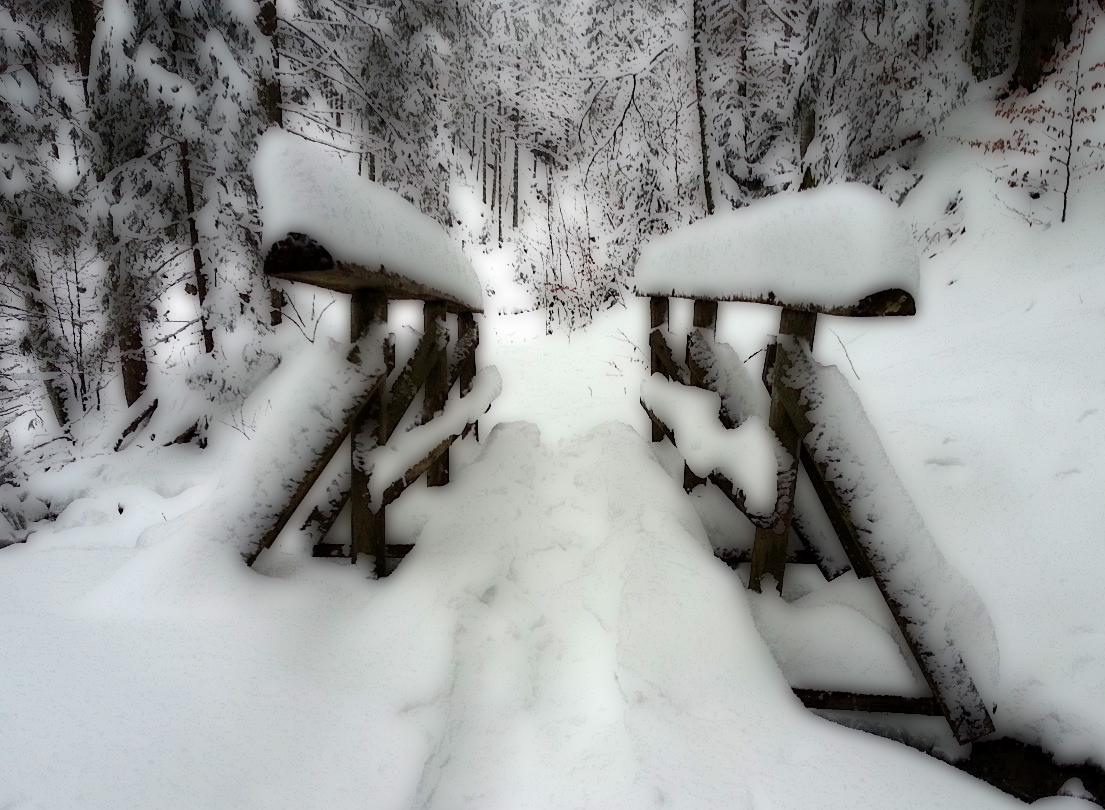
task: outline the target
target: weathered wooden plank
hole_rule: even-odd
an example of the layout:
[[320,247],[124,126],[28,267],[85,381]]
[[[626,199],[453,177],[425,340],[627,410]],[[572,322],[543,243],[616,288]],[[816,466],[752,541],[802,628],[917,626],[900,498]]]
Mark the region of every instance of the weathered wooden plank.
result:
[[[448,337],[445,320],[446,311],[443,304],[429,301],[424,304],[424,325],[425,337],[432,339],[436,347],[437,361],[430,370],[426,380],[422,417],[424,423],[430,421],[437,414],[443,411],[448,397],[448,359],[446,353]],[[446,485],[449,481],[449,442],[442,453],[426,468],[427,485],[433,487]]]
[[462,432],[458,434],[451,435],[444,439],[424,457],[409,468],[402,477],[396,480],[385,489],[383,494],[381,510],[400,496],[405,489],[415,482],[419,476],[428,471],[449,449],[453,442],[460,438],[465,438],[477,423],[473,422],[466,425]]
[[[386,527],[384,509],[372,510],[368,493],[369,474],[363,460],[366,453],[384,441],[383,433],[386,425],[386,385],[376,390],[364,407],[353,416],[351,427],[351,462],[350,507],[352,541],[351,558],[355,565],[359,553],[371,554],[376,558],[375,572],[377,577],[387,576],[384,553]],[[351,303],[351,339],[356,342],[374,323],[387,323],[388,296],[369,287],[352,290]]]
[[458,338],[449,365],[449,390],[459,379],[460,385],[460,396],[464,397],[470,392],[477,372],[476,359],[476,351],[479,341],[479,330],[472,312],[462,312],[457,315]]
[[[662,331],[668,320],[669,304],[669,299],[665,297],[650,297],[650,375],[659,371],[666,374],[671,373],[662,369],[661,351],[667,347],[669,356],[670,352]],[[663,432],[654,420],[652,429],[651,441],[656,442],[661,441],[664,436]],[[669,365],[674,368],[674,361]]]
[[[651,408],[641,398],[640,403],[652,422],[653,436],[659,436],[653,441],[659,441],[666,437],[675,446],[675,434]],[[695,474],[685,462],[684,467],[684,481],[683,485],[686,492],[691,492],[696,487],[706,482],[706,479]]]
[[[457,314],[457,324],[458,336],[453,356],[450,362],[450,370],[448,387],[450,391],[459,378],[460,385],[460,396],[465,398],[471,390],[477,372],[476,351],[479,344],[479,329],[472,312],[463,312]],[[477,422],[473,434],[478,442],[479,439],[479,426]]]
[[351,262],[335,261],[320,243],[301,233],[276,242],[270,249],[264,264],[265,275],[290,281],[295,281],[349,294],[363,289],[383,295],[393,300],[433,300],[443,302],[451,312],[472,311],[472,306],[453,296],[389,270],[383,266],[371,267]]
[[[878,537],[856,528],[860,521],[850,512],[846,500],[834,482],[851,478],[848,473],[831,467],[829,462],[819,463],[808,447],[809,462],[803,462],[831,520],[843,521],[841,541],[857,573],[870,574],[874,579],[901,633],[924,676],[957,741],[964,744],[995,731],[993,722],[961,657],[941,629],[919,619],[914,613],[903,608],[916,595],[909,591],[924,584],[913,582],[903,592],[891,577],[891,570],[882,570],[876,561],[883,559],[877,545]],[[817,397],[824,398],[832,388],[820,378],[829,371],[815,363],[807,350],[793,341],[786,350],[780,345],[780,353],[789,356]],[[885,466],[886,462],[866,461],[863,466],[875,471]],[[862,450],[883,454],[880,446],[872,448],[849,448],[852,453]],[[857,413],[847,412],[852,419],[859,421],[867,419],[861,410]],[[911,510],[912,505],[903,489],[899,493]],[[830,410],[841,413],[839,404]],[[777,376],[773,384],[780,384]],[[865,435],[874,435],[870,429]]]
[[708,478],[745,517],[756,527],[770,527],[774,522],[774,515],[762,515],[750,511],[747,507],[745,494],[729,479],[719,471],[715,470],[709,474]]
[[737,427],[758,410],[754,400],[754,392],[750,390],[754,384],[749,374],[730,346],[718,343],[701,328],[691,329],[687,336],[686,360],[690,375],[690,384],[715,391],[721,399],[719,418],[723,426],[729,429]]
[[718,302],[713,300],[703,299],[694,299],[692,322],[694,328],[699,328],[708,330],[712,333],[716,333],[716,327],[718,311]]
[[[312,547],[312,557],[319,558],[342,558],[349,557],[349,547],[340,543],[331,543],[319,542]],[[387,543],[386,548],[386,556],[389,560],[405,558],[413,548],[414,544],[397,544]]]
[[660,330],[656,329],[650,333],[650,345],[654,366],[654,374],[657,370],[669,379],[688,385],[688,374],[681,369],[675,359],[671,349]]
[[[874,576],[865,555],[861,553],[855,528],[847,516],[847,510],[826,483],[823,473],[814,462],[808,448],[803,442],[800,450],[801,463],[828,519],[857,577],[862,578]],[[779,398],[798,431],[805,437],[813,428],[793,391],[786,389],[780,392]],[[840,566],[826,562],[822,571],[830,581],[844,571]],[[774,395],[771,379],[765,371],[763,379],[768,391]],[[774,361],[777,344],[771,344],[767,360]],[[815,555],[822,553],[811,540]],[[792,515],[792,526],[796,521],[796,516]]]
[[[797,393],[786,385],[786,377],[793,363],[787,352],[777,347],[771,374],[772,386],[772,398],[769,416],[769,426],[791,458],[790,466],[780,473],[777,482],[777,497],[774,523],[769,527],[757,527],[753,551],[752,567],[749,580],[749,589],[760,592],[762,578],[768,574],[774,577],[777,587],[781,592],[785,567],[785,557],[791,522],[801,443],[804,433],[790,416],[785,399],[790,396],[797,403]],[[798,338],[804,338],[812,344],[817,313],[807,313],[784,308],[781,314],[779,331],[781,335],[792,335]]]
[[[750,563],[752,558],[751,549],[715,549],[714,553],[717,558],[734,569],[741,564]],[[816,560],[812,553],[805,549],[799,549],[787,554],[786,560],[787,564],[816,564]]]
[[[247,565],[252,565],[260,553],[271,545],[314,486],[333,457],[349,435],[349,421],[343,421],[329,442],[317,457],[314,466],[295,483],[290,496],[281,510],[272,519],[267,530],[261,535],[252,551],[243,555]],[[359,404],[354,409],[359,412],[386,385],[386,376],[382,373],[359,400]]]
[[[684,463],[684,487],[687,492],[691,491],[697,486],[708,481],[715,484],[730,501],[755,525],[769,525],[774,516],[759,515],[748,511],[744,493],[729,480],[724,474],[717,470],[711,471],[705,479],[699,476]],[[655,432],[659,433],[661,439],[666,437],[672,444],[676,446],[674,431],[641,399],[640,404],[649,417]]]
[[383,442],[386,443],[391,437],[417,394],[441,359],[437,335],[424,332],[414,353],[397,377],[389,392],[389,401],[383,433]]
[[326,489],[323,502],[314,506],[302,525],[301,530],[314,545],[318,544],[328,533],[336,522],[338,517],[349,501],[351,472],[348,468],[343,467],[332,479]]
[[[673,291],[668,297],[675,298],[692,298],[696,300],[722,302],[743,302],[763,304],[788,308],[796,311],[840,316],[859,317],[911,316],[916,314],[916,305],[913,296],[908,292],[895,287],[868,295],[854,305],[826,307],[812,302],[782,301],[770,293],[761,295],[733,295],[723,296],[681,295]],[[658,298],[647,293],[637,293],[643,297]]]
[[792,514],[792,529],[805,549],[810,551],[819,570],[828,583],[853,569],[846,554],[839,554],[815,517],[817,509],[816,496],[812,489],[812,483],[808,491],[803,485],[802,478],[798,480],[795,495],[795,510]]
[[826,482],[825,471],[816,464],[808,448],[803,446],[801,452],[802,465],[840,542],[857,577],[864,578],[875,576],[875,572],[861,544],[859,535],[848,515],[848,511],[833,487]]
[[855,693],[833,690],[820,690],[801,688],[793,688],[794,693],[808,709],[853,711],[939,716],[943,713],[935,697],[906,697],[902,696]]
[[132,435],[136,435],[148,425],[158,405],[158,399],[155,398],[128,426],[123,432],[114,446],[114,451],[118,452],[126,445],[131,444],[126,439]]
[[[415,351],[392,385],[389,397],[384,434],[385,441],[390,441],[399,422],[433,367],[439,362],[440,358],[433,336],[424,334]],[[315,506],[300,529],[318,546],[333,526],[349,499],[350,471],[346,469],[337,473],[328,486],[325,502]],[[475,349],[478,344],[478,330],[471,312],[458,315],[459,335],[450,363],[449,388],[460,379],[462,396],[471,391],[475,373]],[[394,353],[390,367],[394,368]]]

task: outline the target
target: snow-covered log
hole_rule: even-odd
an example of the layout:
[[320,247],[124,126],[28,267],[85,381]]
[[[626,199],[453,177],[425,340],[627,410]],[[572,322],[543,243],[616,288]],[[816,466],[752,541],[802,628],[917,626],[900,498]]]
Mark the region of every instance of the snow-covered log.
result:
[[858,183],[842,183],[790,194],[779,194],[738,210],[714,215],[650,241],[643,249],[635,270],[638,296],[672,296],[720,301],[747,301],[786,306],[798,310],[851,316],[914,315],[920,263],[909,230],[899,216],[895,204],[873,189]]
[[455,309],[480,311],[482,303],[481,289],[474,270],[460,248],[439,225],[393,191],[357,175],[332,151],[275,127],[260,137],[253,170],[263,222],[262,252],[267,255],[266,272],[287,279],[303,281],[343,292],[368,286],[389,293],[389,297],[447,301]]
[[718,393],[686,386],[667,379],[658,372],[641,383],[641,405],[678,436],[678,447],[687,464],[695,474],[704,478],[716,472],[732,483],[736,490],[742,493],[746,509],[754,515],[769,516],[775,510],[776,484],[780,469],[787,463],[783,450],[761,417],[750,414],[739,428],[727,429],[717,420],[722,401]]
[[[968,637],[981,660],[997,663],[997,652],[991,621],[972,586],[946,561],[893,469],[858,398],[838,369],[817,364],[801,341],[781,335],[778,350],[787,354],[791,363],[786,382],[788,388],[800,392],[797,404],[811,427],[803,442],[817,468],[814,483],[828,511],[843,513],[850,524],[849,538],[841,538],[856,570],[873,576],[909,647],[923,671],[958,741],[963,744],[994,731],[993,721],[957,648],[957,638]],[[990,639],[988,650],[977,649],[981,639]]]

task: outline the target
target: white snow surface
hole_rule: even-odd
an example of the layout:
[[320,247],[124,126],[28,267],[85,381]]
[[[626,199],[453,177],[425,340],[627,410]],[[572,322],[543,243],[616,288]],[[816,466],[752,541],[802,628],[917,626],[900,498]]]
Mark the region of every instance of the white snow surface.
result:
[[350,262],[374,270],[381,266],[428,287],[453,296],[477,310],[482,306],[481,286],[469,260],[442,227],[395,192],[356,174],[334,151],[278,128],[272,128],[261,136],[252,166],[263,222],[263,253],[291,232],[304,233],[319,242],[337,262]]
[[[870,685],[910,694],[891,625],[870,584],[847,574],[827,584],[812,566],[788,566],[782,594],[751,595],[706,545],[748,546],[752,530],[713,487],[682,494],[682,456],[666,441],[650,446],[638,394],[647,373],[647,301],[632,301],[573,334],[544,335],[544,313],[481,318],[480,366],[497,365],[504,387],[474,436],[455,444],[451,483],[440,490],[413,485],[388,511],[389,540],[417,544],[388,581],[366,580],[366,567],[310,558],[296,520],[251,571],[209,515],[231,488],[249,496],[250,454],[279,465],[288,422],[261,418],[269,399],[293,421],[313,419],[293,381],[274,375],[266,398],[213,424],[209,449],[159,445],[174,433],[156,425],[118,455],[109,450],[36,475],[24,489],[39,518],[48,500],[62,517],[37,522],[27,543],[0,549],[0,808],[58,807],[399,808],[816,807],[1014,807],[1022,803],[910,748],[828,722],[798,707],[788,686]],[[920,313],[911,319],[820,319],[814,357],[844,374],[946,560],[971,582],[992,617],[1000,648],[998,731],[1043,744],[1064,762],[1105,761],[1105,604],[1101,585],[1105,559],[1100,483],[1105,475],[1105,375],[1091,359],[1105,354],[1102,185],[1075,182],[1067,224],[1059,226],[1055,199],[1017,199],[963,143],[994,109],[990,100],[948,121],[948,138],[933,138],[919,166],[926,176],[902,209],[924,235],[960,191],[963,236],[925,260]],[[742,357],[753,357],[779,322],[776,308],[724,303],[717,334]],[[319,352],[349,330],[338,305],[322,318]],[[477,257],[482,281],[496,286],[512,272],[496,253]],[[673,301],[669,337],[680,340],[690,325],[690,302]],[[1057,223],[1043,232],[1007,206],[1031,206]],[[1036,802],[1047,808],[1095,807],[1076,792]],[[183,419],[177,404],[163,400],[153,421]],[[925,734],[951,738],[939,717]],[[180,529],[153,542],[169,521]]]
[[501,423],[435,499],[414,550],[386,582],[364,581],[362,570],[287,555],[250,572],[229,545],[183,534],[132,556],[109,575],[85,568],[92,590],[72,568],[81,562],[29,544],[5,550],[5,577],[39,578],[47,560],[58,565],[34,612],[2,614],[6,650],[18,649],[20,667],[5,672],[3,757],[22,764],[6,775],[2,795],[34,806],[334,807],[363,807],[368,780],[374,808],[636,808],[654,806],[851,808],[878,795],[881,808],[1012,807],[1018,802],[936,760],[817,718],[800,707],[756,628],[742,584],[713,556],[690,501],[656,461],[649,444],[625,424],[608,423],[554,448],[543,445],[535,424]]
[[778,194],[737,210],[714,214],[668,234],[654,238],[643,247],[635,271],[638,294],[727,299],[758,298],[773,293],[776,301],[796,306],[813,304],[828,308],[853,305],[870,294],[895,287],[917,295],[919,275],[918,253],[908,228],[893,202],[872,188],[858,183],[840,183],[798,192]]

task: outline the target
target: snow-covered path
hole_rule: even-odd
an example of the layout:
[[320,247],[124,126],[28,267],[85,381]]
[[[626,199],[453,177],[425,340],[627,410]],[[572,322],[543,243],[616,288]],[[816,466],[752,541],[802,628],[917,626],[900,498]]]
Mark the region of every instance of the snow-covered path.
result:
[[536,426],[515,422],[496,427],[483,453],[433,513],[415,550],[388,586],[424,601],[426,581],[441,583],[433,598],[434,630],[452,653],[441,663],[443,690],[417,709],[437,732],[412,806],[438,808],[821,807],[853,807],[875,793],[885,797],[883,806],[1009,806],[1015,802],[985,785],[910,750],[832,725],[806,712],[790,692],[754,624],[741,582],[714,558],[698,518],[678,483],[665,473],[645,440],[624,424],[607,423],[553,451],[541,445]]
[[229,544],[178,536],[136,553],[121,550],[95,568],[82,563],[85,552],[29,545],[5,550],[4,586],[52,566],[56,590],[0,617],[0,626],[24,666],[0,695],[0,761],[27,763],[0,782],[0,800],[14,807],[279,807],[472,808],[852,807],[879,795],[879,807],[1007,807],[1018,803],[995,789],[910,749],[823,721],[800,707],[757,630],[742,582],[714,558],[694,507],[638,432],[613,422],[554,446],[544,444],[535,425],[503,423],[457,459],[453,484],[420,497],[424,520],[416,547],[389,580],[366,583],[361,570],[274,549],[250,573]]

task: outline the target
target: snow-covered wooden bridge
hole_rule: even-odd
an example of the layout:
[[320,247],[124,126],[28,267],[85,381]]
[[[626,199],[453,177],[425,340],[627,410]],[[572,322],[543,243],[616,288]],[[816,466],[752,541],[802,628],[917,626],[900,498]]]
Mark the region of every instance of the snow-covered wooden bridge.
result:
[[[684,489],[689,492],[709,481],[756,527],[753,547],[716,552],[731,567],[749,564],[748,586],[758,592],[766,581],[781,590],[787,563],[814,563],[828,581],[849,570],[874,581],[896,625],[898,642],[929,690],[929,696],[873,694],[855,690],[796,687],[793,691],[808,709],[943,716],[959,744],[977,741],[995,731],[986,702],[958,650],[960,627],[951,611],[967,599],[976,622],[989,622],[971,587],[947,564],[887,460],[857,398],[837,369],[820,365],[811,355],[818,315],[878,317],[914,314],[918,259],[892,205],[865,187],[847,185],[769,201],[754,210],[714,217],[649,244],[637,269],[638,294],[650,298],[651,377],[642,385],[641,402],[653,425],[652,441],[670,440],[684,457]],[[294,472],[261,463],[260,503],[244,517],[264,532],[241,538],[243,554],[251,565],[313,493],[317,502],[302,527],[313,539],[316,556],[372,556],[376,576],[386,576],[413,546],[386,542],[384,508],[422,473],[432,487],[449,482],[448,446],[473,429],[501,388],[495,368],[475,369],[480,291],[468,262],[437,229],[383,189],[356,183],[291,136],[270,132],[259,152],[270,176],[285,180],[262,191],[269,276],[351,295],[351,352],[305,371],[301,381],[320,419],[289,434],[302,462]],[[781,308],[778,338],[768,346],[762,382],[770,398],[767,408],[734,349],[715,339],[719,302],[756,302]],[[409,362],[396,374],[393,336],[385,335],[388,301],[402,299],[424,301],[421,338]],[[976,771],[990,769],[994,783],[1015,780],[1032,754],[991,743],[981,746]],[[677,360],[665,335],[672,296],[694,299],[694,319],[683,361]],[[351,516],[351,544],[326,543],[326,534],[348,502]],[[536,433],[515,425],[498,441],[529,453],[537,449]],[[462,511],[475,522],[498,513],[479,498]],[[628,452],[608,431],[594,434],[619,459]],[[423,411],[398,430],[423,385]],[[655,531],[633,522],[628,528],[604,524],[603,532]],[[492,584],[480,599],[486,605],[504,598]],[[332,463],[346,440],[350,448],[348,465]],[[513,558],[508,578],[518,576],[522,562]],[[449,403],[448,391],[459,382],[461,396]],[[803,471],[812,488],[798,487]]]

